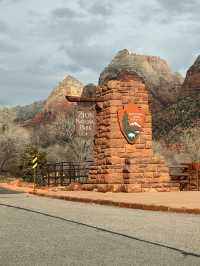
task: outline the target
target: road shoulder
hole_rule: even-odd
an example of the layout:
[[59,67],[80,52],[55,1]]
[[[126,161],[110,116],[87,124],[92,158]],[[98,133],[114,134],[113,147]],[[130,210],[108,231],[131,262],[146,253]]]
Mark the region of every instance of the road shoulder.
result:
[[63,200],[97,204],[113,206],[127,208],[147,210],[156,211],[160,211],[182,213],[200,214],[200,192],[193,191],[187,192],[163,192],[129,193],[115,193],[109,192],[105,193],[90,191],[62,191],[56,188],[52,188],[38,189],[34,192],[31,185],[25,185],[14,183],[15,184],[7,183],[0,183],[0,187],[2,188],[28,193],[39,196],[48,197],[54,199],[58,199]]

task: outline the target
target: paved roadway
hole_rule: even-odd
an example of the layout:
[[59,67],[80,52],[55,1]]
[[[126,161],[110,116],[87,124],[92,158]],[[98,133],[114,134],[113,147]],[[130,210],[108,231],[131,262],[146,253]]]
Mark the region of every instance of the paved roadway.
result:
[[200,266],[200,216],[144,211],[72,202],[38,197],[21,193],[17,193],[0,189],[0,266],[40,266],[89,265],[93,266],[100,265],[111,265],[162,266],[168,265],[173,266]]

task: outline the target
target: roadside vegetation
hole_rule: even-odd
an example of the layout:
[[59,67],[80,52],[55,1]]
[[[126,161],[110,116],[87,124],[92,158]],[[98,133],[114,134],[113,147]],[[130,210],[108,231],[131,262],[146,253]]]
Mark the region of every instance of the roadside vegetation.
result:
[[[37,124],[31,127],[26,127],[22,126],[18,119],[18,114],[15,108],[0,108],[0,173],[1,179],[9,176],[24,177],[27,181],[32,178],[31,160],[33,155],[36,154],[39,158],[40,165],[45,165],[47,162],[52,163],[68,161],[71,162],[81,162],[87,160],[92,160],[93,141],[93,137],[80,137],[76,135],[75,120],[75,109],[71,109],[67,114],[59,113],[56,116],[51,122]],[[178,164],[182,162],[196,162],[200,161],[200,127],[195,126],[184,129],[177,137],[177,143],[180,144],[178,148],[175,144],[171,145],[167,145],[162,139],[154,140],[153,145],[154,152],[159,156],[163,157],[167,161],[168,165]]]
[[155,139],[153,142],[153,149],[154,151],[157,155],[162,157],[167,161],[168,165],[180,164],[181,163],[185,162],[192,163],[199,162],[200,160],[200,127],[198,126],[192,128],[188,128],[182,131],[177,138],[177,143],[166,144],[166,142],[162,140],[156,141]]
[[73,110],[66,115],[59,113],[54,120],[54,121],[48,124],[40,124],[33,127],[23,127],[18,123],[16,110],[12,108],[0,108],[0,173],[1,179],[11,176],[20,177],[24,177],[28,182],[32,177],[31,161],[33,154],[38,154],[40,165],[44,165],[48,162],[53,163],[64,161],[79,162],[87,160],[92,158],[93,138],[83,138],[76,136],[75,125],[75,115]]

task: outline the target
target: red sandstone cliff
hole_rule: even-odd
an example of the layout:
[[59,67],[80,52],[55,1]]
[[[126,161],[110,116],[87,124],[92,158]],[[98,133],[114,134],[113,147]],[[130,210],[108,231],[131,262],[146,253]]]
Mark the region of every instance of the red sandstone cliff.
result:
[[68,102],[65,97],[67,95],[80,96],[82,93],[83,88],[83,84],[72,76],[67,76],[62,80],[64,81],[59,82],[58,86],[54,89],[48,98],[44,107],[44,111],[47,112],[51,112],[56,113],[65,110],[71,106],[72,106],[72,103]]
[[29,127],[36,126],[42,124],[48,123],[54,120],[56,116],[56,114],[61,112],[65,112],[67,113],[70,108],[76,104],[70,102],[69,103],[65,97],[67,95],[80,96],[82,93],[84,85],[79,81],[73,77],[68,75],[56,86],[42,106],[34,116],[27,120],[22,123],[24,126]]

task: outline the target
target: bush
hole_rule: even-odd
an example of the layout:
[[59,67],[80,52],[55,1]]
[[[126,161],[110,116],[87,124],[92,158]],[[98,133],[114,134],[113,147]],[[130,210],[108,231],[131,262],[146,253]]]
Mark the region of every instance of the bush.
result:
[[11,123],[8,123],[1,127],[0,136],[0,148],[1,146],[0,153],[0,173],[4,172],[8,172],[14,175],[18,175],[20,173],[18,172],[19,168],[18,167],[21,156],[22,152],[23,153],[26,146],[29,143],[30,139],[28,131],[15,125]]
[[179,152],[175,150],[168,148],[165,144],[158,141],[153,141],[153,148],[155,155],[164,159],[169,166],[172,165],[176,165],[185,162],[189,161],[189,159],[188,155],[184,152]]

